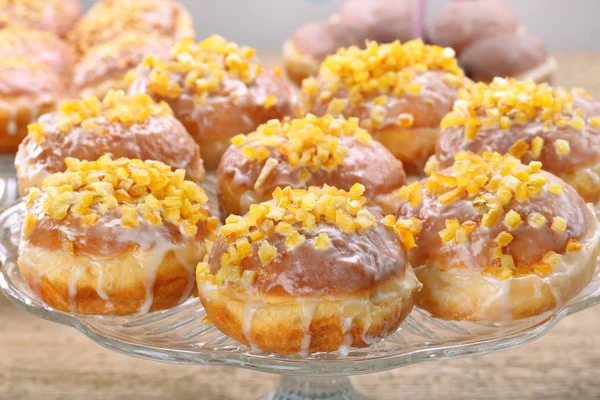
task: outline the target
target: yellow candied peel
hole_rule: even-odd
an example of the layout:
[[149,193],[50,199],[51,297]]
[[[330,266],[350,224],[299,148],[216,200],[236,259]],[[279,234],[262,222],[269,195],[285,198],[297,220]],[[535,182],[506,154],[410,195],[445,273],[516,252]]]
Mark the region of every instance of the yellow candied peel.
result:
[[[32,189],[26,202],[30,208],[38,198],[42,198],[42,213],[53,220],[62,220],[71,215],[78,216],[83,225],[94,225],[104,215],[116,207],[120,210],[122,223],[125,227],[134,228],[145,221],[156,226],[166,221],[177,225],[185,236],[194,236],[198,231],[197,223],[203,220],[209,233],[216,231],[217,220],[209,215],[206,204],[208,199],[203,189],[195,183],[185,180],[185,170],[173,170],[161,162],[122,158],[115,160],[106,155],[95,161],[82,161],[71,158],[66,158],[67,170],[63,173],[56,173],[45,179],[41,189]],[[26,218],[25,233],[29,232],[36,222],[28,214]]]
[[[162,60],[147,55],[141,64],[144,69],[150,69],[148,88],[151,94],[169,97],[177,97],[184,91],[191,91],[194,95],[194,100],[197,105],[203,105],[211,94],[219,92],[224,78],[237,79],[247,85],[252,84],[263,72],[262,65],[256,61],[256,50],[249,47],[240,46],[217,35],[213,35],[206,39],[197,43],[190,39],[183,40],[177,43],[172,50],[172,60]],[[267,94],[263,106],[268,110],[277,104],[277,98],[272,94]],[[129,79],[135,79],[136,75],[134,73]]]
[[[516,266],[511,255],[503,253],[503,249],[511,243],[513,237],[510,231],[518,229],[521,224],[527,224],[538,229],[545,226],[559,233],[565,232],[568,226],[566,219],[557,215],[551,223],[542,215],[534,211],[527,215],[521,215],[509,207],[512,202],[524,203],[535,197],[542,196],[563,196],[563,187],[557,183],[549,183],[547,177],[539,172],[543,165],[538,161],[533,161],[527,165],[523,164],[516,158],[509,154],[503,156],[498,153],[484,153],[480,155],[462,151],[455,155],[455,163],[450,171],[430,171],[428,180],[404,186],[399,191],[401,198],[413,207],[418,207],[422,203],[425,191],[434,196],[443,206],[462,199],[469,200],[482,217],[479,225],[472,221],[446,220],[444,229],[437,232],[444,243],[451,242],[461,245],[469,242],[471,233],[476,229],[491,229],[500,224],[505,228],[494,240],[495,245],[490,252],[495,264],[484,269],[483,274],[491,274],[506,280],[514,274],[541,273],[548,273],[553,265],[549,261],[560,262],[560,255],[549,257],[534,266]],[[577,251],[582,248],[577,245],[574,239],[567,251]]]
[[[273,193],[273,200],[251,205],[249,213],[245,216],[230,215],[219,231],[229,245],[227,251],[221,256],[219,272],[214,276],[210,273],[208,263],[201,263],[197,266],[203,278],[217,283],[247,281],[244,275],[247,271],[243,271],[242,262],[256,252],[262,265],[267,265],[278,256],[277,249],[269,243],[268,238],[275,233],[285,236],[286,248],[293,249],[301,245],[310,245],[320,250],[331,247],[331,241],[327,234],[321,232],[315,239],[308,239],[301,233],[312,232],[320,222],[333,224],[345,232],[363,231],[375,227],[378,223],[374,215],[365,208],[364,186],[356,184],[347,192],[330,186],[314,187],[307,189],[277,188]],[[397,232],[404,247],[409,249],[415,246],[414,234],[418,234],[421,228],[420,221],[414,218],[397,220],[393,215],[384,217],[383,224]]]
[[310,172],[321,168],[332,170],[338,167],[343,161],[348,152],[348,148],[339,144],[340,136],[352,136],[358,141],[366,145],[371,145],[374,141],[368,132],[359,127],[358,118],[335,118],[329,115],[320,118],[310,114],[302,118],[281,122],[277,120],[271,120],[257,128],[256,132],[246,135],[241,134],[232,138],[232,145],[242,148],[242,153],[247,159],[261,163],[271,156],[271,150],[275,150],[287,157],[289,163],[292,168],[303,168],[304,180],[310,178]]
[[[554,126],[563,127],[567,125],[581,132],[587,125],[600,126],[599,120],[595,117],[584,120],[581,110],[575,109],[574,102],[575,96],[591,98],[589,94],[580,89],[573,89],[569,90],[559,87],[555,88],[545,83],[537,84],[531,79],[521,81],[516,79],[495,78],[490,84],[480,82],[458,91],[458,99],[455,103],[452,111],[445,116],[440,124],[441,128],[464,127],[464,139],[473,141],[477,136],[480,129],[499,128],[506,131],[514,124],[524,124],[538,119],[543,125],[543,130],[548,131]],[[510,152],[516,157],[520,157],[530,150],[534,158],[538,158],[544,143],[543,139],[538,136],[530,143],[520,140],[514,144]],[[554,144],[558,154],[569,154],[569,143],[563,139]]]
[[[57,125],[60,132],[66,133],[78,126],[97,134],[103,134],[106,130],[100,123],[99,118],[103,118],[110,123],[119,123],[129,125],[142,123],[154,116],[173,116],[170,106],[164,102],[157,103],[149,96],[145,94],[127,95],[122,90],[110,90],[102,100],[92,96],[64,102],[59,109],[57,120]],[[28,126],[28,133],[36,143],[40,143],[44,140],[45,128],[41,123],[37,122]]]

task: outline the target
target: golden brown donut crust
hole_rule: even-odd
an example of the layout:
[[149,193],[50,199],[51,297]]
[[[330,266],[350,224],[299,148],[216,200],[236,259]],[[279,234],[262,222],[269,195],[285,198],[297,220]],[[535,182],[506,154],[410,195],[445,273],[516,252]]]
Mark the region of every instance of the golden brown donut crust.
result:
[[65,167],[64,159],[69,157],[93,161],[106,154],[116,158],[123,157],[160,161],[174,168],[184,169],[189,180],[199,183],[203,178],[204,172],[199,148],[181,124],[173,116],[153,116],[141,123],[129,125],[118,122],[110,122],[104,117],[96,117],[91,120],[100,127],[104,133],[100,134],[78,126],[67,132],[61,132],[56,121],[60,118],[59,112],[42,116],[38,121],[45,130],[43,140],[40,144],[30,135],[25,138],[19,148],[15,161],[21,194],[25,194],[30,187],[40,187],[43,180],[53,173],[64,171]]
[[156,32],[141,33],[136,31],[127,31],[121,33],[118,37],[90,48],[80,59],[75,69],[73,80],[76,89],[82,96],[93,95],[100,98],[104,96],[109,89],[126,90],[129,84],[125,78],[127,72],[138,65],[147,54],[163,58],[168,57],[172,46],[175,42],[173,38]]
[[523,35],[507,34],[478,40],[466,47],[460,55],[459,60],[464,70],[473,80],[490,82],[495,77],[520,76],[525,73],[544,63],[548,59],[549,55],[544,42],[538,37],[528,34]]
[[428,39],[435,44],[446,47],[451,47],[459,54],[469,45],[486,38],[515,33],[520,25],[518,16],[514,11],[505,1],[497,0],[479,0],[477,1],[454,1],[449,3],[446,8],[433,17],[428,27]]
[[200,297],[210,319],[220,330],[254,349],[280,353],[307,355],[312,352],[341,350],[348,351],[350,346],[363,347],[378,341],[395,330],[410,311],[415,293],[421,287],[408,263],[405,249],[412,244],[412,233],[406,224],[412,221],[397,221],[391,216],[384,218],[365,209],[364,187],[357,184],[348,192],[325,186],[306,190],[278,189],[273,195],[273,200],[256,205],[243,217],[228,217],[206,261],[198,265],[197,278]]
[[[171,307],[186,299],[194,289],[195,266],[206,254],[205,239],[211,238],[216,226],[216,220],[210,216],[206,206],[206,196],[199,186],[184,180],[184,173],[175,172],[160,162],[123,159],[113,161],[106,155],[97,161],[89,162],[70,159],[66,173],[56,173],[45,181],[42,190],[32,190],[27,199],[27,212],[23,225],[18,264],[25,279],[51,305],[61,310],[88,313],[122,315]],[[176,216],[169,212],[177,209]]]
[[65,37],[75,24],[81,15],[81,6],[79,0],[0,0],[0,26],[23,26],[35,29],[51,32],[61,37]]
[[93,46],[113,40],[125,31],[132,30],[137,32],[141,35],[156,32],[177,40],[194,37],[193,22],[191,16],[178,2],[171,0],[156,0],[150,2],[146,0],[104,0],[95,3],[93,7],[84,15],[69,34],[69,38],[74,47],[81,53],[85,53]]
[[[589,281],[593,275],[598,248],[598,225],[593,212],[575,190],[557,177],[545,171],[538,171],[536,177],[548,179],[540,194],[525,200],[514,195],[501,208],[491,224],[487,211],[492,209],[483,205],[484,211],[475,202],[497,192],[484,189],[473,195],[464,194],[451,202],[443,201],[428,188],[430,180],[445,177],[461,178],[456,168],[458,161],[453,168],[447,168],[420,182],[422,189],[422,201],[418,204],[402,201],[398,212],[399,218],[416,217],[422,219],[422,230],[416,238],[416,247],[409,252],[409,260],[424,287],[417,297],[417,304],[440,318],[497,321],[513,320],[540,314],[564,303],[577,294]],[[452,220],[457,224],[473,224],[466,241],[446,237]],[[494,253],[498,245],[503,258],[507,255],[512,259],[507,263]],[[500,173],[503,164],[488,177],[504,179]],[[511,226],[515,214],[519,214],[521,222]],[[510,239],[503,243],[500,237],[509,233]],[[565,227],[559,227],[559,218],[565,222]],[[561,191],[552,192],[558,185]]]

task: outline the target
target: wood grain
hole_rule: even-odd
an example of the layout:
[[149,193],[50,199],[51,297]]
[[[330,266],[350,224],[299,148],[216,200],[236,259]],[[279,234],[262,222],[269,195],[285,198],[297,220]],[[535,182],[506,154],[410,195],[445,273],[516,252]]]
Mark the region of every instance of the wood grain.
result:
[[[197,367],[155,363],[132,358],[104,349],[73,329],[40,319],[15,307],[4,298],[0,298],[0,399],[148,399],[192,399],[213,400],[254,399],[272,389],[278,380],[276,376],[238,369],[221,367]],[[567,318],[543,338],[517,349],[477,358],[423,363],[383,373],[356,377],[354,381],[359,389],[380,400],[415,399],[600,399],[600,306]],[[556,55],[560,66],[556,82],[565,86],[581,86],[600,99],[600,76],[596,66],[600,64],[600,54]]]

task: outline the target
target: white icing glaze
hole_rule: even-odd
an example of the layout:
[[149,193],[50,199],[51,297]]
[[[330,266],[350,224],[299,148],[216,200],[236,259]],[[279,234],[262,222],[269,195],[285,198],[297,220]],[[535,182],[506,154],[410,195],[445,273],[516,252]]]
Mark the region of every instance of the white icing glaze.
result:
[[69,276],[68,284],[69,304],[69,308],[71,312],[76,312],[76,297],[78,289],[77,288],[77,284],[81,276],[85,271],[85,269],[80,267],[76,267],[71,269]]
[[17,131],[17,109],[13,107],[9,107],[9,117],[7,123],[7,131],[8,135],[12,136],[16,135]]
[[306,299],[300,299],[298,300],[302,307],[303,311],[302,325],[303,329],[303,337],[301,347],[299,354],[302,357],[308,357],[310,353],[310,349],[311,337],[310,328],[313,318],[314,313],[320,303],[316,300]]

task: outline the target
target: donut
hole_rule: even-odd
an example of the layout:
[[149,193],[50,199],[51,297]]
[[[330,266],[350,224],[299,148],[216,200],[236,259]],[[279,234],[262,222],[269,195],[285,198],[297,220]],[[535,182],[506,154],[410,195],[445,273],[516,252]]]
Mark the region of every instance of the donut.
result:
[[65,77],[65,79],[70,79],[76,58],[74,51],[71,47],[58,37],[48,32],[20,27],[8,27],[0,30],[0,57],[6,57],[17,56],[26,58],[32,61],[44,64],[50,67],[59,75]]
[[102,0],[97,2],[79,21],[68,36],[70,41],[80,54],[84,54],[91,48],[97,45],[111,41],[115,39],[124,32],[135,31],[141,36],[151,33],[159,33],[175,40],[194,37],[193,21],[191,16],[178,2],[171,0]]
[[206,207],[207,197],[201,187],[185,179],[185,170],[174,170],[159,162],[121,158],[114,161],[106,155],[95,161],[81,161],[71,158],[66,159],[66,172],[53,174],[45,180],[41,189],[33,189],[28,196],[20,246],[18,262],[22,277],[48,305],[62,311],[89,314],[113,315],[140,314],[173,307],[189,297],[195,286],[195,267],[206,253],[206,240],[213,238],[218,221],[210,215]]
[[453,320],[466,320],[499,323],[535,316],[562,306],[581,291],[594,275],[600,239],[600,231],[593,211],[573,189],[558,177],[541,169],[543,164],[537,160],[524,165],[514,156],[485,152],[479,156],[464,150],[455,155],[454,164],[402,189],[403,199],[398,212],[398,218],[419,218],[422,222],[421,231],[416,239],[416,246],[409,253],[409,260],[424,288],[416,296],[416,304],[436,317]]
[[345,355],[351,347],[366,347],[395,331],[411,310],[415,293],[421,287],[407,260],[406,249],[414,244],[413,233],[420,227],[417,220],[397,220],[392,214],[385,219],[365,209],[364,187],[356,183],[348,192],[327,186],[304,189],[278,188],[269,201],[253,205],[244,217],[232,215],[221,228],[206,260],[197,265],[198,293],[210,321],[222,332],[253,349],[275,353],[307,355],[314,352],[338,351]]
[[51,32],[60,37],[65,37],[69,31],[73,28],[80,17],[81,13],[81,6],[79,0],[0,0],[0,28],[9,26],[21,26],[33,29]]
[[20,190],[23,195],[32,187],[41,187],[44,180],[54,173],[64,171],[66,158],[70,157],[91,161],[97,160],[104,155],[160,161],[174,168],[184,170],[189,180],[200,183],[204,175],[204,171],[198,146],[176,118],[166,103],[156,103],[147,95],[126,96],[123,91],[110,91],[102,101],[94,97],[90,97],[64,102],[59,111],[41,116],[36,123],[30,125],[28,135],[19,147],[15,161]]
[[128,31],[122,33],[114,39],[97,45],[89,49],[81,58],[75,68],[73,82],[78,93],[82,96],[93,96],[101,98],[111,89],[124,90],[128,89],[129,83],[126,79],[126,74],[140,63],[147,54],[162,58],[168,57],[171,49],[175,42],[171,37],[155,32],[149,32],[144,34],[134,31]]
[[70,96],[70,88],[68,80],[59,74],[47,64],[18,55],[0,57],[0,154],[15,153],[22,139],[26,136],[28,124],[35,121],[39,115],[55,110],[60,101]]
[[600,104],[584,91],[579,89],[568,90],[561,88],[554,88],[546,84],[537,84],[531,80],[520,81],[515,79],[496,78],[489,84],[479,83],[459,93],[459,98],[452,110],[441,122],[442,131],[436,147],[436,155],[429,167],[433,168],[450,166],[455,154],[462,150],[478,153],[486,151],[496,151],[503,154],[509,153],[526,163],[535,160],[542,162],[544,168],[573,186],[586,201],[596,203],[600,198]]
[[354,46],[341,49],[334,55],[327,57],[320,67],[319,74],[313,78],[307,78],[302,85],[302,99],[301,112],[309,112],[319,116],[328,114],[359,118],[361,127],[368,131],[400,160],[409,174],[420,173],[428,157],[433,153],[441,119],[451,110],[459,89],[468,83],[454,56],[454,50],[424,44],[419,39],[402,44],[398,41],[388,44],[368,43],[365,50]]
[[504,0],[480,0],[476,1],[452,1],[441,11],[433,17],[427,27],[427,36],[429,40],[437,45],[452,48],[459,54],[472,43],[488,38],[516,33],[519,29],[520,25],[519,17],[511,7]]
[[381,144],[373,140],[366,131],[358,127],[358,121],[355,117],[348,120],[327,116],[319,118],[309,114],[304,118],[281,122],[276,119],[258,127],[256,132],[247,135],[238,135],[232,139],[232,144],[222,158],[217,174],[218,197],[222,212],[221,216],[232,214],[242,215],[249,211],[250,205],[271,199],[271,193],[278,187],[289,186],[300,189],[327,184],[347,191],[357,182],[366,188],[365,196],[368,206],[377,206],[379,211],[394,212],[398,199],[398,190],[406,181],[402,164]]
[[460,55],[459,62],[467,75],[475,81],[491,82],[495,77],[526,77],[530,76],[537,81],[549,80],[551,75],[549,70],[544,74],[535,73],[543,66],[546,70],[551,62],[545,43],[539,38],[529,34],[509,34],[496,36],[476,41],[465,49]]
[[396,40],[407,41],[412,38],[412,3],[408,0],[375,0],[371,1],[351,0],[344,3],[339,13],[330,17],[328,21],[321,21],[311,22],[301,26],[283,46],[284,63],[287,74],[296,84],[300,85],[303,79],[317,74],[319,70],[319,65],[327,56],[335,53],[339,48],[353,46],[364,46],[366,40],[371,40],[386,43]]
[[195,44],[192,40],[185,40],[176,44],[172,51],[172,57],[166,60],[162,60],[155,57],[146,57],[140,66],[131,75],[130,93],[148,93],[157,100],[165,101],[171,105],[175,115],[179,119],[202,148],[206,168],[211,171],[217,168],[221,157],[230,144],[230,139],[237,134],[252,132],[259,125],[271,119],[279,119],[294,112],[294,97],[291,89],[283,78],[281,70],[277,67],[267,71],[255,56],[256,50],[246,47],[241,47],[218,36],[212,36]]

